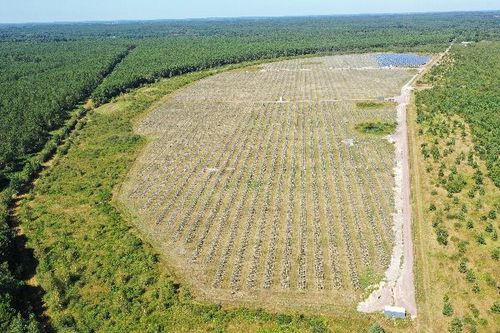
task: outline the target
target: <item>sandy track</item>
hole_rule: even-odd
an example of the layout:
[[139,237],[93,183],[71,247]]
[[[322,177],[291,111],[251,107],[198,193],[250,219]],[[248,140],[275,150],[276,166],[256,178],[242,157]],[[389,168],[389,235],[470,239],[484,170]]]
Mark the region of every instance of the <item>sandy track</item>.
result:
[[391,138],[395,143],[396,163],[394,170],[395,176],[395,207],[393,232],[395,236],[394,241],[394,246],[390,264],[385,273],[385,277],[367,299],[357,305],[358,311],[370,313],[382,311],[386,305],[403,306],[413,319],[417,317],[417,309],[415,295],[413,267],[413,243],[411,227],[412,220],[411,215],[410,191],[409,156],[407,121],[407,107],[410,101],[414,82],[444,57],[449,51],[451,44],[447,50],[423,67],[419,71],[401,90],[401,95],[391,99],[398,103],[397,110],[397,121],[398,125],[396,131]]

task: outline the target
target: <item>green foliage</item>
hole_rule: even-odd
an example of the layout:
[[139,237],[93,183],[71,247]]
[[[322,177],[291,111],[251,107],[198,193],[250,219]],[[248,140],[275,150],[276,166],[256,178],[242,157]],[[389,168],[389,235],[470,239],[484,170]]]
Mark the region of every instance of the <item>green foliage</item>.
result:
[[67,116],[67,111],[73,108],[75,104],[83,100],[102,80],[111,67],[120,60],[126,46],[122,43],[83,40],[79,41],[46,43],[42,42],[0,42],[0,57],[2,61],[0,68],[0,143],[0,169],[15,170],[26,156],[41,149],[50,131],[59,127]]
[[371,101],[359,101],[361,102],[356,102],[356,107],[360,109],[375,109],[384,107],[387,104],[383,102]]
[[369,122],[365,123],[362,123],[355,125],[355,129],[361,133],[368,134],[381,135],[385,135],[393,133],[396,127],[396,123],[376,122]]
[[485,245],[486,243],[486,241],[483,234],[482,233],[478,233],[477,235],[476,233],[475,239],[476,237],[476,241],[478,244]]
[[448,331],[451,333],[459,333],[463,332],[463,324],[461,319],[457,317],[454,317],[451,322]]
[[[453,61],[446,65],[435,67],[427,78],[433,83],[433,89],[419,91],[416,98],[420,122],[425,122],[430,125],[429,131],[437,133],[443,131],[438,121],[432,121],[441,115],[449,116],[455,114],[462,116],[470,126],[474,140],[476,152],[485,160],[491,178],[496,186],[500,186],[500,125],[500,114],[497,112],[500,108],[500,65],[499,42],[480,42],[466,47],[459,45],[453,46],[451,56]],[[468,164],[477,169],[474,178],[476,184],[483,184],[483,176],[477,165],[471,152],[468,156]]]
[[449,235],[447,231],[443,228],[442,227],[438,227],[434,230],[436,231],[437,239],[438,243],[446,246],[448,243],[448,239]]
[[[20,217],[38,261],[37,278],[46,293],[44,299],[56,331],[77,331],[178,332],[205,331],[224,332],[230,325],[256,326],[268,331],[303,331],[326,332],[328,328],[325,319],[313,316],[273,314],[263,311],[243,308],[227,310],[215,305],[202,304],[191,300],[188,290],[176,283],[147,242],[142,241],[119,209],[115,207],[112,194],[117,185],[121,184],[145,141],[132,132],[132,120],[162,96],[192,81],[209,75],[214,72],[201,72],[170,79],[119,98],[113,111],[97,110],[90,114],[87,125],[74,140],[74,144],[65,156],[59,158],[51,169],[39,178],[33,192],[31,201],[25,203],[20,211]],[[365,329],[369,324],[359,322],[355,324]],[[350,331],[350,323],[346,323],[345,331]]]
[[39,332],[38,323],[31,314],[25,319],[15,307],[14,301],[23,283],[17,279],[12,273],[8,261],[12,259],[13,249],[13,235],[7,223],[8,215],[8,204],[10,203],[11,191],[0,192],[0,332],[13,333],[34,333]]
[[466,273],[468,268],[467,269],[467,265],[466,261],[462,260],[459,264],[459,269],[458,269],[460,273]]
[[385,333],[385,331],[378,323],[371,325],[368,331],[368,333]]
[[500,314],[500,302],[497,301],[493,303],[490,309],[493,313],[498,314]]
[[469,269],[466,274],[466,278],[467,282],[472,283],[476,281],[476,277],[474,271],[471,269]]
[[445,296],[444,298],[443,309],[442,311],[443,315],[447,316],[451,316],[453,313],[453,308],[452,304],[451,304],[448,296]]
[[495,247],[497,248],[492,249],[491,253],[491,257],[495,260],[500,260],[500,247]]
[[445,186],[446,190],[450,193],[459,193],[463,190],[467,183],[464,178],[461,174],[455,174],[451,173],[448,179]]

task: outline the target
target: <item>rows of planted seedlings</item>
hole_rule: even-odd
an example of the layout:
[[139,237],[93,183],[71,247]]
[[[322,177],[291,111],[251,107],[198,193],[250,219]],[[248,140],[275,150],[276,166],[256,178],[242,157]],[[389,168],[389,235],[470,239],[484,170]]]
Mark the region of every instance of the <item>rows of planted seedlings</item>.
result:
[[[221,240],[224,236],[228,227],[230,226],[233,220],[233,229],[230,235],[230,242],[235,241],[231,239],[237,234],[233,234],[233,230],[235,233],[237,228],[234,224],[239,223],[248,192],[248,181],[241,181],[246,179],[244,178],[239,179],[237,190],[242,192],[240,200],[237,207],[234,219],[230,219],[230,210],[226,217],[219,219],[219,225],[215,230],[204,260],[207,263],[211,263],[214,259],[215,255],[219,249]],[[259,142],[258,147],[261,147],[269,122],[265,117],[260,118],[253,123],[256,128],[255,134],[251,138],[259,137]],[[250,155],[248,156],[247,165],[252,165],[248,170],[246,164],[241,166],[242,171],[248,171],[248,179],[252,177],[254,171],[255,163],[252,163],[259,151],[249,148]],[[245,177],[245,172],[240,176]],[[262,111],[258,113],[262,116]]]
[[280,284],[282,288],[286,289],[290,288],[290,277],[292,262],[292,239],[294,231],[293,229],[294,209],[294,199],[296,187],[297,164],[296,160],[297,160],[296,152],[298,137],[298,118],[291,126],[293,127],[292,154],[290,161],[290,166],[291,170],[288,183],[289,185],[289,193],[286,202],[286,215],[285,220],[283,252],[282,256]]
[[[177,225],[177,227],[172,235],[175,240],[191,217],[199,200],[200,200],[207,190],[207,188],[213,188],[208,186],[212,180],[212,179],[217,177],[217,172],[207,172],[206,166],[198,174],[204,177],[203,181],[197,177],[193,177],[193,185],[186,187],[183,198],[179,200],[179,203],[173,213],[168,219],[166,225],[168,227],[173,227]],[[237,141],[239,146],[243,141],[237,139],[245,134],[247,130],[240,131],[239,127],[225,142],[221,153],[213,154],[214,157],[218,156],[217,160],[211,159],[207,166],[219,166],[227,161],[231,159],[237,149],[237,145],[233,144]],[[177,224],[178,219],[179,214],[180,216],[180,220]],[[196,187],[197,183],[201,183],[202,184]],[[251,123],[251,118],[248,119]]]
[[[242,214],[245,204],[247,204],[247,198],[250,187],[250,183],[255,179],[259,179],[256,176],[256,172],[258,167],[257,158],[251,165],[248,180],[245,182],[242,196],[229,230],[229,236],[225,247],[220,258],[218,267],[214,277],[213,286],[216,288],[220,287],[226,268],[229,258],[232,254],[233,249],[240,226],[240,222],[242,221]],[[257,136],[259,137],[259,142],[256,150],[257,156],[260,154],[264,141],[265,134]],[[271,117],[268,117],[268,119],[264,126],[263,133],[268,133],[269,138],[272,132],[268,130],[271,122]]]
[[[354,192],[352,181],[348,175],[347,164],[347,157],[344,150],[346,144],[339,140],[336,140],[336,146],[335,150],[337,154],[337,162],[339,166],[340,175],[344,185],[343,187],[345,195],[345,201],[352,214],[352,221],[354,225],[361,252],[361,257],[364,267],[371,267],[371,260],[368,248],[368,241],[365,236],[364,229],[359,213],[359,208]],[[334,123],[335,119],[331,118],[329,122],[330,127],[334,136],[337,135]]]
[[[207,134],[203,129],[202,124],[198,119],[203,119],[209,115],[221,121],[224,111],[216,114],[211,113],[209,108],[203,107],[204,112],[188,116],[184,115],[171,114],[170,118],[178,119],[176,118],[184,119],[184,121],[178,120],[181,124],[178,126],[167,126],[173,128],[170,134],[161,132],[160,128],[155,130],[161,135],[160,141],[152,142],[151,151],[154,151],[154,158],[147,160],[145,165],[140,169],[138,186],[132,191],[131,196],[138,198],[147,198],[146,202],[140,209],[156,210],[160,205],[163,206],[167,196],[173,192],[168,190],[172,185],[167,182],[173,179],[180,182],[182,177],[178,177],[178,171],[179,165],[185,166],[189,163],[193,165],[194,161],[189,158],[196,155],[201,164],[204,156],[199,153],[206,153],[203,140]],[[186,179],[191,179],[191,173],[187,173]],[[151,202],[155,202],[155,207],[149,207]],[[174,195],[169,201],[175,201],[176,197]],[[191,168],[196,171],[196,164]],[[192,135],[186,136],[187,132]],[[190,154],[194,150],[195,154]]]
[[[236,167],[230,168],[229,172],[225,172],[228,170],[230,163],[230,159],[227,159],[224,165],[216,173],[228,173],[220,187],[219,184],[222,178],[222,175],[217,178],[215,182],[211,187],[210,193],[206,199],[202,207],[198,209],[198,213],[193,223],[192,222],[187,235],[185,239],[186,243],[191,242],[195,235],[203,219],[207,217],[207,212],[209,212],[209,220],[211,216],[215,216],[220,208],[222,202],[223,196],[226,192],[234,174],[235,174]],[[244,151],[248,149],[248,142],[250,141],[251,135],[246,135],[243,141],[242,148],[233,147],[232,153],[237,152],[234,162],[235,166],[240,159]],[[177,233],[181,233],[183,230],[178,228]],[[212,201],[216,202],[215,206],[211,206]],[[217,200],[217,196],[220,198]]]
[[[207,147],[207,143],[204,145],[199,145],[198,150],[195,154],[198,158],[191,161],[192,163],[187,165],[183,164],[184,169],[189,170],[183,177],[175,176],[165,176],[159,183],[156,188],[161,189],[161,193],[151,196],[156,198],[156,203],[155,208],[150,208],[150,212],[153,212],[156,217],[156,223],[159,224],[166,219],[168,228],[175,219],[193,190],[193,183],[199,180],[199,177],[205,175],[204,171],[207,165],[215,165],[217,156],[219,159],[226,153],[223,149],[218,152],[219,155],[215,154]],[[247,121],[241,121],[235,131],[223,141],[226,148],[236,137],[236,134],[240,134],[240,127],[248,124],[251,119],[249,114]],[[167,193],[173,193],[167,205],[165,203],[162,195]],[[174,185],[168,184],[168,181],[175,181]],[[173,213],[167,221],[166,216]],[[160,174],[162,172],[156,171]]]
[[[283,126],[283,122],[278,122],[276,126],[278,127],[274,141],[275,142],[272,154],[271,166],[270,167],[266,182],[267,183],[265,195],[259,216],[258,230],[255,236],[249,271],[246,279],[247,287],[251,288],[255,287],[257,280],[258,267],[262,252],[262,246],[265,239],[266,225],[268,222],[268,214],[272,199],[273,186],[275,183],[278,160],[281,146],[286,147],[282,139],[284,135]],[[281,107],[278,111],[280,114],[280,118],[285,111]],[[278,194],[280,190],[279,188],[277,194]]]
[[287,109],[286,133],[284,140],[281,163],[281,167],[277,184],[277,188],[271,230],[269,238],[268,253],[265,264],[264,276],[262,286],[263,288],[268,289],[271,287],[273,278],[275,272],[277,252],[279,223],[280,223],[281,217],[280,213],[283,211],[282,206],[284,199],[284,195],[285,183],[284,185],[287,162],[289,158],[289,151],[290,141],[295,138],[290,139],[292,112]]
[[301,140],[300,155],[301,159],[300,170],[300,205],[299,230],[299,248],[298,255],[299,253],[298,272],[298,280],[297,285],[299,289],[305,289],[307,285],[306,273],[306,262],[307,258],[306,254],[307,242],[307,223],[306,218],[307,214],[306,199],[306,140],[306,130],[305,125],[306,123],[305,108],[301,106],[301,116],[300,120],[301,124]]
[[346,257],[347,255],[351,283],[354,288],[359,288],[359,275],[356,266],[356,262],[354,248],[348,224],[348,219],[346,209],[346,201],[342,195],[340,181],[341,178],[338,165],[339,161],[334,159],[339,156],[333,154],[336,148],[333,148],[332,141],[336,141],[328,127],[328,122],[332,121],[326,117],[324,108],[321,106],[322,122],[322,126],[324,130],[330,165],[332,171],[333,187],[337,198],[336,203],[337,209],[339,213],[339,217],[341,224],[346,250]]
[[[141,180],[136,185],[134,189],[130,191],[129,198],[136,199],[146,197],[150,201],[158,199],[155,195],[147,195],[150,193],[154,193],[152,187],[159,185],[160,179],[168,178],[165,176],[169,169],[160,167],[161,163],[167,163],[170,165],[177,165],[184,162],[187,156],[182,154],[177,154],[177,156],[172,159],[167,159],[172,156],[165,156],[171,149],[170,145],[165,145],[162,139],[152,143],[150,149],[155,152],[156,158],[146,161],[140,170],[140,171],[136,176]],[[200,131],[198,129],[199,126],[192,126],[193,121],[191,118],[191,122],[187,124],[186,128],[191,130],[187,133],[191,134],[186,137],[180,135],[175,138],[171,144],[172,147],[177,147],[186,140],[190,142],[196,142],[198,143],[202,136]],[[165,198],[163,195],[157,203],[161,203]],[[161,186],[157,186],[158,190],[163,188]]]
[[377,144],[373,145],[370,145],[365,149],[374,155],[372,160],[368,160],[363,156],[367,153],[359,153],[360,164],[367,165],[366,163],[371,163],[372,167],[368,167],[366,173],[359,173],[364,181],[368,193],[375,205],[377,214],[382,223],[385,238],[392,240],[393,236],[392,229],[392,215],[394,211],[394,179],[392,176],[392,170],[394,166],[393,158],[390,164],[383,162],[387,155],[393,156],[395,155],[380,151]]
[[315,147],[317,147],[317,143],[315,139],[315,127],[313,123],[313,113],[309,117],[309,128],[310,126],[309,137],[310,149],[309,156],[311,167],[311,178],[312,182],[311,187],[312,191],[313,211],[313,232],[314,254],[314,271],[316,282],[316,289],[324,289],[324,282],[325,274],[324,272],[322,234],[320,216],[320,211],[318,187],[318,177],[316,169]]
[[317,143],[319,154],[321,173],[322,187],[322,193],[324,197],[326,215],[325,215],[328,232],[328,248],[330,256],[330,264],[332,271],[332,285],[336,288],[341,288],[343,285],[341,269],[339,261],[340,255],[337,244],[337,237],[335,227],[336,222],[338,222],[338,218],[333,214],[334,203],[333,205],[334,198],[332,198],[333,191],[328,185],[328,174],[329,170],[325,156],[325,142],[324,144],[325,137],[320,129],[322,124],[319,117],[317,117],[316,132],[315,134],[316,138],[315,142]]
[[[279,131],[276,125],[279,115],[279,110],[275,107],[273,111],[273,116],[271,122],[271,129],[265,147],[265,151],[261,159],[261,167],[258,175],[256,179],[257,188],[253,192],[253,198],[250,205],[250,209],[242,234],[239,247],[236,253],[235,263],[233,265],[233,272],[230,281],[231,288],[236,288],[241,278],[242,268],[245,261],[250,235],[256,229],[255,225],[255,216],[257,209],[257,202],[260,197],[261,190],[265,183],[268,184],[272,181],[269,177],[270,174],[267,169],[267,165],[270,159],[271,153],[276,150],[277,145],[279,141],[276,135]],[[263,208],[266,204],[265,202],[262,206]]]
[[411,76],[405,69],[381,69],[374,66],[370,68],[360,68],[355,65],[344,70],[333,70],[320,66],[314,66],[297,70],[289,70],[271,71],[267,70],[246,72],[243,70],[224,73],[215,77],[210,78],[200,81],[194,88],[204,93],[196,95],[188,94],[179,94],[178,99],[185,101],[190,101],[212,103],[227,103],[244,101],[265,102],[278,101],[282,96],[285,102],[296,101],[310,101],[312,95],[321,100],[356,99],[366,99],[396,95],[400,88]]
[[[207,258],[210,263],[217,248],[225,226],[229,216],[230,210],[233,204],[242,181],[244,175],[245,167],[249,162],[251,156],[252,150],[248,148],[246,149],[241,149],[236,161],[240,160],[242,151],[246,151],[245,156],[241,161],[241,163],[235,163],[235,167],[231,171],[231,176],[237,171],[236,179],[229,193],[230,199],[229,203],[224,208],[218,219],[219,225],[211,244],[209,254]],[[194,263],[199,257],[207,240],[207,238],[212,228],[221,207],[224,196],[229,189],[231,183],[227,182],[224,187],[224,193],[220,193],[219,199],[215,207],[204,223],[204,227],[198,240],[194,251],[191,258]],[[246,137],[245,142],[256,136],[253,132]],[[190,243],[193,237],[188,235],[186,242]],[[261,127],[253,126],[254,131]]]
[[134,172],[138,180],[129,187],[128,198],[140,214],[157,222],[155,234],[187,262],[187,267],[195,267],[205,273],[211,288],[235,289],[271,289],[275,292],[301,291],[350,292],[360,288],[360,275],[373,268],[379,269],[388,262],[393,208],[392,178],[393,156],[388,144],[381,138],[363,138],[351,148],[342,140],[355,137],[353,125],[381,115],[379,111],[353,109],[351,99],[371,97],[392,92],[409,74],[401,70],[376,70],[371,56],[351,62],[349,55],[341,59],[333,58],[321,63],[294,61],[287,65],[277,64],[277,69],[264,64],[262,70],[241,70],[201,80],[175,95],[164,112],[157,112],[142,125],[149,127],[140,131],[160,135],[147,148],[145,162]]
[[[345,168],[344,169],[349,180],[351,196],[351,198],[357,198],[358,200],[351,199],[351,204],[355,212],[358,212],[359,219],[368,221],[368,225],[364,229],[370,229],[375,243],[375,252],[378,257],[380,266],[383,266],[387,257],[387,254],[383,246],[381,235],[376,225],[371,208],[372,204],[367,195],[368,189],[364,188],[360,180],[360,173],[363,172],[357,169],[363,165],[354,161],[352,151],[358,148],[354,147],[356,146],[350,147],[344,144],[339,148]],[[335,126],[337,133],[343,137],[347,137],[348,133],[347,128],[350,126]],[[366,237],[362,243],[366,245],[368,241]],[[364,253],[363,254],[365,259],[369,256]],[[361,217],[364,209],[364,214],[363,219]],[[367,265],[366,260],[364,260],[365,265]]]

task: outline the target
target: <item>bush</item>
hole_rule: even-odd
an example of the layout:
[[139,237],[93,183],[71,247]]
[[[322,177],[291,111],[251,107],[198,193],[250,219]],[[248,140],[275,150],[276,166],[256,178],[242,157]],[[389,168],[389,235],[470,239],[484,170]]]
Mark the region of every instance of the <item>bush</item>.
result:
[[372,325],[371,325],[368,331],[368,333],[385,333],[385,330],[377,323]]
[[500,258],[500,247],[498,247],[496,248],[491,251],[491,255],[492,259],[497,260],[497,262]]
[[444,245],[446,246],[448,243],[448,238],[449,234],[448,233],[445,229],[438,227],[436,231],[437,236],[437,240],[439,244]]
[[476,235],[476,240],[478,244],[485,245],[486,243],[485,239],[483,235],[483,234],[480,233]]
[[500,303],[499,301],[495,301],[491,307],[490,309],[493,313],[498,314],[500,314]]
[[442,311],[443,315],[447,316],[451,316],[453,313],[453,308],[449,300],[449,298],[450,297],[446,296],[444,298],[443,310]]
[[461,333],[463,330],[463,324],[460,318],[456,317],[454,317],[451,322],[450,324],[449,331],[451,333]]
[[467,265],[465,261],[461,261],[459,265],[459,272],[462,273],[466,273],[467,271]]
[[481,290],[478,284],[476,283],[475,283],[472,288],[472,291],[477,294],[477,292],[478,294]]
[[476,281],[476,277],[474,271],[471,269],[469,269],[466,274],[466,280],[471,283],[475,282]]
[[445,187],[449,193],[459,193],[463,190],[467,183],[464,178],[461,174],[453,174],[452,172],[448,178]]

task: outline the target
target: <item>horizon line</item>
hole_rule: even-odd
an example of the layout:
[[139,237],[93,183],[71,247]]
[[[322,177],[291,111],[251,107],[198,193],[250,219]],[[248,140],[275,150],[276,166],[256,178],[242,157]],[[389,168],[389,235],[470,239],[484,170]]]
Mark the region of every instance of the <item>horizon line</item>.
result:
[[369,16],[398,15],[413,15],[436,14],[470,13],[489,13],[500,12],[500,9],[482,9],[480,10],[468,10],[446,11],[424,11],[402,12],[351,13],[329,14],[294,15],[268,15],[258,16],[254,15],[232,16],[218,16],[196,17],[172,18],[166,18],[124,19],[104,19],[73,21],[69,20],[41,21],[9,22],[0,22],[0,25],[36,25],[65,24],[88,24],[111,23],[153,22],[170,21],[220,20],[241,19],[268,19],[275,18],[328,17]]

